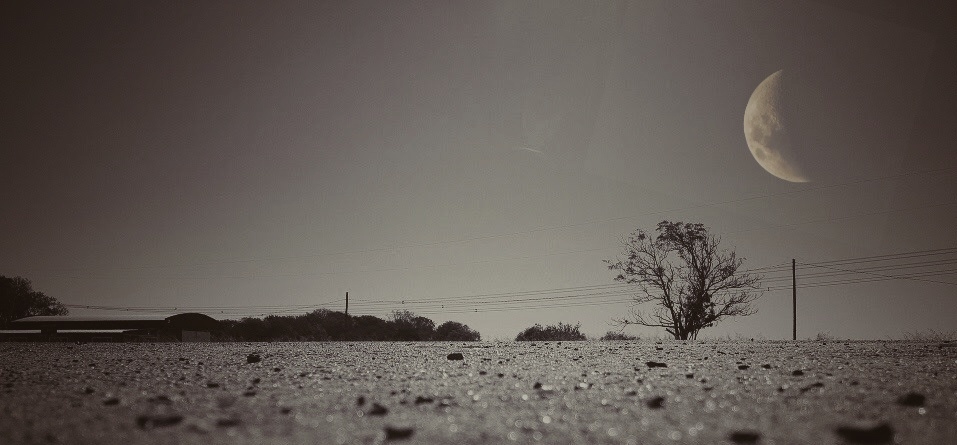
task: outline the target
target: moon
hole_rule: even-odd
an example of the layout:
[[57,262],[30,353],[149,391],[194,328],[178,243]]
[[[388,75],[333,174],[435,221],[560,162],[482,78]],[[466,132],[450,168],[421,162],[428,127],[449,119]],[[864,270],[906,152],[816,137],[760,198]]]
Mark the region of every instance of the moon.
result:
[[744,113],[744,131],[747,144],[755,160],[768,172],[781,179],[792,182],[809,182],[810,178],[807,170],[801,161],[801,154],[797,150],[788,132],[785,108],[789,106],[786,102],[784,71],[780,70],[772,74],[759,84],[750,97]]

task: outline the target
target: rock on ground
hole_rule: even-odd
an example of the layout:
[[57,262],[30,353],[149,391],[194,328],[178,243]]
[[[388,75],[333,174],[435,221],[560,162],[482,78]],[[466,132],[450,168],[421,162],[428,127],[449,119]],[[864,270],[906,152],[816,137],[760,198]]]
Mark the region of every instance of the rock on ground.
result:
[[[387,343],[0,343],[0,443],[197,443],[300,443],[304,444],[385,443],[432,444],[566,443],[570,444],[857,443],[957,444],[957,348],[943,348],[939,343],[774,341],[768,342],[567,342]],[[462,353],[462,360],[448,358]]]

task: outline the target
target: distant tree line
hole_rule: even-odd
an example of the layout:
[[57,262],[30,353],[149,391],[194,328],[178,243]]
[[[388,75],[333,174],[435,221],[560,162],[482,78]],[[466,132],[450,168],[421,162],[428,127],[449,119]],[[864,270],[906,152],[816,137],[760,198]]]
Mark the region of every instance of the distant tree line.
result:
[[233,341],[442,341],[478,341],[482,338],[478,332],[459,322],[448,321],[436,327],[432,320],[407,311],[394,311],[387,321],[371,315],[351,316],[342,312],[320,309],[305,314],[284,316],[272,315],[261,318],[245,318],[238,320],[221,320],[221,330],[216,335],[220,340]]
[[30,280],[17,276],[12,278],[0,275],[0,327],[6,326],[10,321],[29,316],[52,315],[68,315],[68,309],[55,298],[33,289]]

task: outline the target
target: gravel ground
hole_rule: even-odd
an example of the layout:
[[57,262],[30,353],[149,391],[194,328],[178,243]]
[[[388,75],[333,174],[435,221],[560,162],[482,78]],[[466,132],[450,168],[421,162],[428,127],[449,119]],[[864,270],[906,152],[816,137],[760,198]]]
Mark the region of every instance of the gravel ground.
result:
[[583,444],[714,443],[900,443],[957,444],[957,343],[808,341],[798,342],[646,342],[428,343],[0,343],[0,443],[391,443],[426,444],[579,443]]

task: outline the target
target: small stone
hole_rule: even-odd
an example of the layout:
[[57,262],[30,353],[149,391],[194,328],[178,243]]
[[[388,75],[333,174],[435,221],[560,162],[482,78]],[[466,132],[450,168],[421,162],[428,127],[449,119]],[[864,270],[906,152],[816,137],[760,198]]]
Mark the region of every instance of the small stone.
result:
[[[83,391],[84,394],[92,394],[94,391],[94,389],[90,387],[86,387]],[[11,386],[13,385],[11,384],[10,384]]]
[[433,398],[429,397],[417,396],[414,402],[416,405],[435,402]]
[[149,402],[154,404],[167,405],[172,404],[172,400],[168,397],[164,395],[158,395],[158,396],[148,399]]
[[894,437],[894,429],[886,422],[871,426],[864,425],[850,426],[841,426],[836,429],[836,434],[846,441],[851,443],[868,444],[875,444],[890,443]]
[[687,373],[686,372],[685,377],[689,379],[693,379],[694,378],[694,374],[692,373]]
[[366,400],[364,396],[359,396],[356,400],[356,401],[357,406],[361,406],[360,407],[365,405]]
[[540,389],[542,386],[543,385],[539,382],[537,382],[533,385],[533,389]]
[[739,365],[738,368],[740,370],[746,370],[750,368],[750,366],[749,365],[741,364],[743,365]]
[[261,381],[261,379],[257,377],[258,378],[254,378],[251,382],[253,384],[259,384]]
[[795,370],[792,372],[792,376],[803,376],[804,374],[804,372],[802,370],[798,369],[799,370]]
[[384,428],[386,440],[402,440],[410,438],[413,434],[414,431],[413,428],[398,428],[387,426]]
[[736,431],[731,433],[728,437],[732,442],[740,444],[753,444],[757,443],[761,436],[759,433],[752,431]]
[[173,426],[182,422],[183,416],[176,414],[171,415],[157,415],[153,416],[147,415],[142,415],[137,417],[136,422],[139,428],[146,430],[157,428]]
[[923,395],[915,392],[911,392],[898,398],[897,401],[899,405],[911,407],[923,407],[927,398]]
[[256,363],[261,362],[262,359],[260,355],[254,353],[252,354],[247,355],[247,363]]
[[458,352],[454,352],[456,353],[451,353],[447,355],[447,359],[450,360],[463,360],[464,358],[463,354]]
[[772,366],[769,364],[763,364],[761,367],[764,369],[771,369]]
[[821,382],[817,382],[801,388],[800,387],[800,392],[804,393],[812,389],[819,388],[823,387],[825,385]]
[[291,413],[292,409],[287,407],[284,407],[280,409],[280,413],[285,415]]
[[369,415],[376,416],[383,416],[389,413],[389,409],[377,403],[373,403],[372,407],[368,412]]
[[252,397],[257,395],[257,392],[254,390],[248,390],[243,393],[243,395],[246,397]]
[[206,386],[208,387],[206,388],[218,388],[220,385],[218,383],[212,382],[208,382]]
[[242,422],[238,419],[232,418],[223,418],[216,421],[216,426],[222,428],[231,427],[239,426]]
[[647,406],[652,409],[658,409],[663,408],[664,404],[665,398],[661,396],[658,396],[650,399],[646,402]]
[[667,364],[662,362],[648,361],[646,364],[648,368],[656,368],[658,367],[665,368],[669,366]]
[[108,406],[113,406],[117,405],[121,402],[118,398],[114,397],[109,397],[111,398],[108,398],[103,401],[103,405]]

